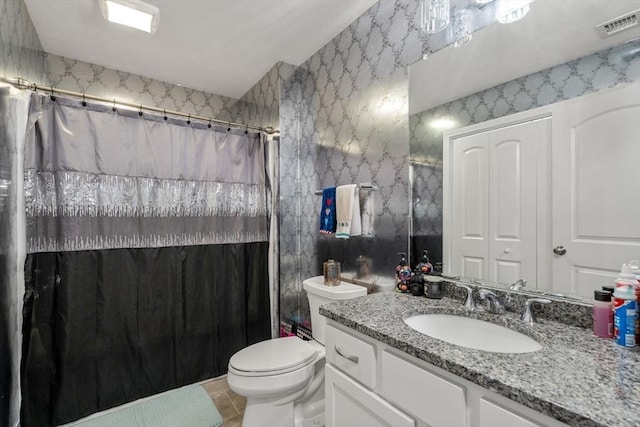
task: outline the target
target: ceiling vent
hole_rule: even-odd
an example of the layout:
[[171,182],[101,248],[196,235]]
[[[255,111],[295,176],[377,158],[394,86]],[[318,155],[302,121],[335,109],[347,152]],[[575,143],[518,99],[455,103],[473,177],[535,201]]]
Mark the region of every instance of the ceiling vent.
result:
[[596,26],[596,28],[601,38],[605,38],[629,29],[638,27],[639,23],[640,9],[639,9]]

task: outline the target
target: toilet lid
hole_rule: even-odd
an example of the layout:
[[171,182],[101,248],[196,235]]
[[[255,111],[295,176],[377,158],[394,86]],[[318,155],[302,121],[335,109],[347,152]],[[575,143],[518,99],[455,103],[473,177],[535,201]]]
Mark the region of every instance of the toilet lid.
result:
[[232,356],[228,364],[236,370],[248,372],[275,372],[285,370],[292,370],[293,368],[305,366],[315,358],[317,350],[301,339],[297,337],[287,337],[268,340],[257,343],[243,349]]

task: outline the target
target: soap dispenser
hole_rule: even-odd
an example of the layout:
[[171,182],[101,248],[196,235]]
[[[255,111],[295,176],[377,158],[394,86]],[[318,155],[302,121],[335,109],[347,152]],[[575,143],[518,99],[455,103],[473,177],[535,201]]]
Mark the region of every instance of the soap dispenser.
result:
[[407,264],[406,257],[406,253],[398,253],[401,257],[399,263],[396,267],[395,275],[396,283],[396,292],[406,293],[410,292],[410,283],[412,274],[410,268]]
[[416,274],[428,274],[432,272],[434,270],[432,265],[429,261],[428,255],[428,251],[427,250],[423,250],[422,258],[420,262],[416,267]]

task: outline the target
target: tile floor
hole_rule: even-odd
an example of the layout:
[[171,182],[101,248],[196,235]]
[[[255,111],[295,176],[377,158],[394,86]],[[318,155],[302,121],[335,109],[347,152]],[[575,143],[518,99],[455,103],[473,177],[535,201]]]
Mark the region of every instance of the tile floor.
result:
[[223,427],[240,427],[246,403],[246,398],[238,395],[229,389],[227,384],[226,377],[222,377],[213,379],[202,384],[212,399],[223,419]]

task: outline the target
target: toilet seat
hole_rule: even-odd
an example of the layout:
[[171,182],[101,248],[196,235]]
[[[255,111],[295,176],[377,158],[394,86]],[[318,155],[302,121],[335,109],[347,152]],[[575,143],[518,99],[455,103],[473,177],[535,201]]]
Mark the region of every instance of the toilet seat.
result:
[[229,361],[229,367],[235,374],[243,376],[271,376],[286,373],[300,369],[315,361],[318,351],[315,347],[297,337],[288,337],[284,338],[279,338],[262,341],[247,347],[234,354]]

